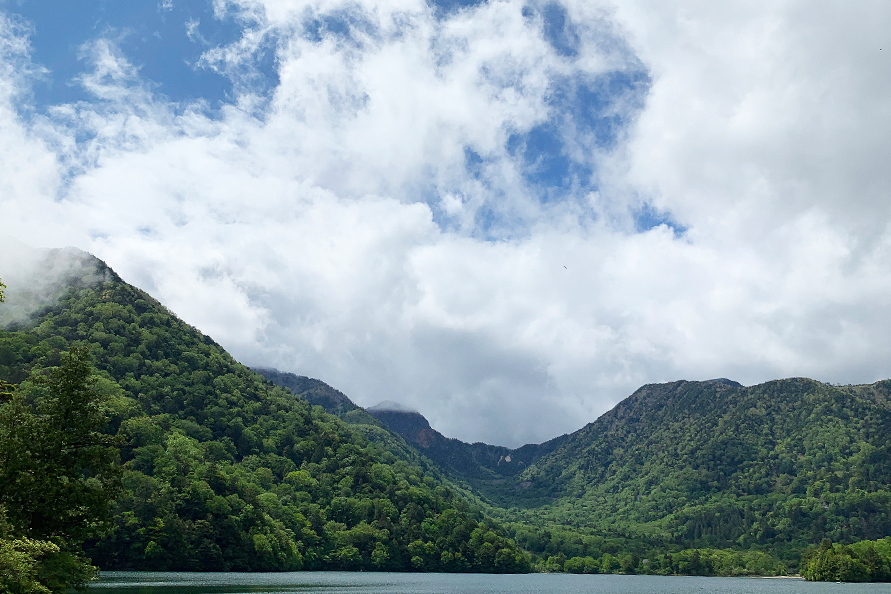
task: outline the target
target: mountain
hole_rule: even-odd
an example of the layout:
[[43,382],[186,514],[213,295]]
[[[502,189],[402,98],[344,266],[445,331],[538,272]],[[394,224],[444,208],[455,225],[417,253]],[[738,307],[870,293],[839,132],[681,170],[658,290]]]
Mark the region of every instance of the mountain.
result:
[[366,411],[404,438],[426,456],[438,464],[452,476],[466,482],[486,496],[497,498],[499,491],[491,487],[501,485],[507,478],[515,476],[527,469],[530,465],[561,445],[568,436],[564,435],[540,444],[528,444],[516,449],[482,443],[468,443],[452,438],[447,438],[431,427],[426,418],[418,412],[404,409],[393,403],[382,403]]
[[[790,560],[825,537],[842,543],[891,536],[891,380],[856,386],[834,386],[803,378],[791,378],[748,387],[725,381],[688,382],[646,385],[592,423],[567,437],[561,445],[501,486],[503,497],[518,508],[512,519],[524,525],[560,525],[589,534],[617,535],[661,546],[724,547],[771,550]],[[520,540],[535,551],[537,544]]]
[[369,415],[365,410],[354,403],[343,393],[320,380],[281,371],[273,368],[257,367],[251,369],[272,383],[287,389],[293,394],[305,398],[310,405],[322,407],[325,411],[351,424],[363,424],[378,425],[373,416]]
[[367,413],[398,434],[452,477],[467,483],[490,503],[489,511],[508,522],[522,545],[538,554],[602,554],[604,547],[640,551],[711,547],[772,551],[793,565],[803,551],[827,537],[840,543],[891,536],[891,381],[861,386],[833,386],[800,377],[747,387],[726,378],[697,382],[682,381],[644,386],[607,413],[578,431],[541,444],[514,449],[478,443],[470,444],[442,436],[420,413],[391,402],[368,408]]
[[[10,306],[17,314],[0,329],[0,380],[27,385],[30,372],[58,364],[61,352],[74,345],[88,345],[96,368],[96,381],[114,411],[107,430],[121,437],[124,495],[113,504],[114,531],[86,548],[95,563],[104,569],[183,570],[241,570],[358,569],[441,571],[529,571],[529,558],[495,524],[450,486],[388,445],[389,433],[377,426],[350,425],[269,382],[235,360],[213,340],[176,317],[148,294],[126,283],[105,264],[89,255],[55,250],[32,253],[27,272],[4,274]],[[18,281],[38,278],[52,292],[34,297]]]
[[390,429],[403,438],[427,458],[434,462],[452,478],[465,482],[485,496],[497,498],[500,492],[492,488],[523,471],[533,462],[557,447],[566,439],[565,435],[540,444],[531,444],[515,449],[481,443],[469,444],[453,438],[447,438],[431,427],[426,418],[418,412],[393,401],[387,401],[366,409],[355,404],[344,394],[319,380],[267,368],[254,368],[256,372],[275,384],[288,389],[294,394],[302,396],[311,404],[320,406],[326,411],[354,424],[377,424]]
[[[91,557],[105,569],[274,570],[308,568],[464,571],[526,571],[531,563],[519,546],[533,552],[547,570],[673,573],[769,574],[784,571],[775,554],[793,568],[802,553],[825,539],[845,543],[891,536],[891,380],[858,386],[833,386],[800,377],[746,387],[726,379],[646,385],[581,430],[544,443],[515,449],[449,439],[433,429],[421,414],[391,403],[365,410],[322,381],[266,369],[258,373],[241,365],[212,340],[178,318],[144,292],[124,282],[102,262],[78,251],[54,250],[31,255],[27,271],[3,272],[9,298],[0,330],[0,380],[27,385],[31,372],[58,364],[61,352],[73,345],[88,345],[95,363],[97,384],[113,406],[108,431],[122,437],[125,495],[114,503],[114,532],[88,546]],[[448,478],[458,478],[485,498],[479,501]]]

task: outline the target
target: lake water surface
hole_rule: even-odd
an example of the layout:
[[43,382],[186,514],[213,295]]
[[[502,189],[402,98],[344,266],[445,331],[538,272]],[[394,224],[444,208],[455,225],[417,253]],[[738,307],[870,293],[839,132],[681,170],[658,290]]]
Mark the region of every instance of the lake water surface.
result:
[[292,592],[308,594],[523,594],[543,593],[564,594],[680,594],[694,593],[739,594],[868,594],[891,593],[891,584],[853,584],[813,583],[790,579],[728,578],[604,575],[539,574],[513,575],[321,572],[265,573],[110,572],[103,572],[99,580],[88,588],[96,594],[202,594],[281,593]]

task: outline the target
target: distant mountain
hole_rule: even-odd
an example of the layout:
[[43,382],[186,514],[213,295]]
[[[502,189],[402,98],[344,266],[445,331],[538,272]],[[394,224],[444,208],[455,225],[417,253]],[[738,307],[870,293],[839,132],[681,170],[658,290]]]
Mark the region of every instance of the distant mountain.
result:
[[276,385],[286,388],[293,394],[303,397],[313,406],[320,406],[327,412],[353,424],[367,424],[378,425],[377,421],[362,408],[355,404],[343,393],[320,380],[298,375],[288,372],[282,372],[274,368],[256,367],[251,369]]
[[341,392],[319,380],[303,376],[299,376],[292,373],[281,372],[272,368],[255,367],[251,369],[258,373],[268,380],[289,390],[294,394],[302,395],[310,404],[321,406],[330,414],[341,415],[360,408]]
[[564,439],[559,446],[501,485],[502,501],[527,509],[514,519],[538,525],[559,524],[607,534],[620,534],[653,542],[704,547],[769,548],[791,559],[805,547],[827,537],[840,543],[891,536],[891,380],[857,386],[834,386],[803,378],[793,378],[747,387],[726,380],[645,385],[595,421]]
[[501,492],[493,488],[526,469],[529,465],[557,447],[566,439],[565,435],[540,444],[530,444],[516,449],[479,443],[470,444],[456,439],[446,437],[431,427],[423,415],[397,402],[388,400],[367,409],[360,408],[341,392],[319,380],[273,369],[259,367],[254,370],[270,381],[289,390],[294,394],[306,398],[310,404],[322,406],[326,411],[354,424],[379,424],[394,431],[425,456],[437,464],[453,478],[466,482],[488,497],[498,498]]
[[369,411],[385,411],[408,412],[406,413],[414,412],[418,412],[410,407],[391,400],[385,400],[378,404],[368,408]]
[[453,477],[464,481],[496,506],[491,510],[512,523],[520,543],[535,553],[588,551],[592,545],[570,544],[590,541],[596,535],[619,539],[611,546],[645,550],[678,547],[715,547],[773,551],[793,565],[803,550],[827,537],[840,543],[891,536],[891,380],[863,386],[833,386],[800,377],[747,387],[723,377],[714,380],[646,385],[580,431],[545,442],[514,449],[447,438],[431,427],[424,415],[391,401],[367,409],[367,413],[395,432]]
[[489,498],[499,499],[500,490],[491,488],[524,471],[531,464],[562,444],[566,436],[557,437],[542,444],[530,444],[514,449],[482,443],[471,444],[452,438],[448,438],[432,428],[424,416],[395,403],[388,402],[366,409],[369,413],[416,447],[426,456],[437,463],[454,477],[465,481]]

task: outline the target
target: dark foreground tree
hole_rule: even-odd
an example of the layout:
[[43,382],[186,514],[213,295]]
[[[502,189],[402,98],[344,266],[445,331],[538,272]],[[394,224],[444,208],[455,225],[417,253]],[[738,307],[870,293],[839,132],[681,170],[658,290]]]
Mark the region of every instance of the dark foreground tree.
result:
[[[101,534],[109,524],[109,505],[120,490],[117,439],[102,432],[108,421],[106,399],[97,389],[89,352],[86,348],[76,347],[62,355],[61,366],[44,371],[36,371],[20,389],[11,392],[7,384],[5,399],[0,408],[0,562],[0,578],[14,584],[17,572],[23,575],[19,588],[0,583],[0,592],[61,591],[89,580],[95,570],[79,551],[83,541]],[[34,587],[27,586],[30,574],[36,576]]]

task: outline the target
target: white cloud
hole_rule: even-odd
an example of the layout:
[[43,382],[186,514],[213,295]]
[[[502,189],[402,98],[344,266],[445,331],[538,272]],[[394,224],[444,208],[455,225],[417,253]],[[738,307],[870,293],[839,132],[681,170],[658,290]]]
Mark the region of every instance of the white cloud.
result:
[[[366,406],[388,398],[418,409],[449,436],[516,445],[576,429],[645,382],[727,376],[747,383],[798,374],[828,381],[867,382],[891,375],[886,337],[891,329],[891,236],[888,232],[889,47],[878,51],[891,16],[883,3],[833,9],[791,2],[737,5],[689,2],[567,3],[580,40],[576,56],[560,56],[543,36],[542,17],[524,17],[521,2],[493,2],[440,19],[422,2],[269,2],[216,3],[216,11],[249,10],[242,40],[206,54],[203,64],[242,78],[237,100],[212,119],[199,105],[166,105],[108,39],[86,46],[95,71],[83,80],[98,99],[93,103],[61,106],[45,116],[32,116],[16,102],[29,83],[13,70],[28,54],[22,31],[3,21],[3,100],[0,106],[0,232],[39,245],[76,245],[94,253],[250,364],[263,364],[322,378]],[[509,135],[548,121],[576,122],[551,100],[556,80],[639,68],[642,63],[653,80],[645,108],[612,151],[575,136],[570,150],[598,172],[598,191],[581,188],[566,201],[543,205],[523,176],[523,163],[505,147]],[[246,71],[260,45],[277,46],[281,84],[259,113]],[[665,226],[634,234],[629,212],[649,200],[688,230],[680,236]],[[304,35],[306,21],[328,15],[365,23],[349,39],[324,26],[316,37]],[[479,218],[488,208],[517,224],[498,241],[486,240]],[[467,146],[484,159],[475,175],[465,167]],[[632,119],[634,107],[621,102],[613,109]]]

